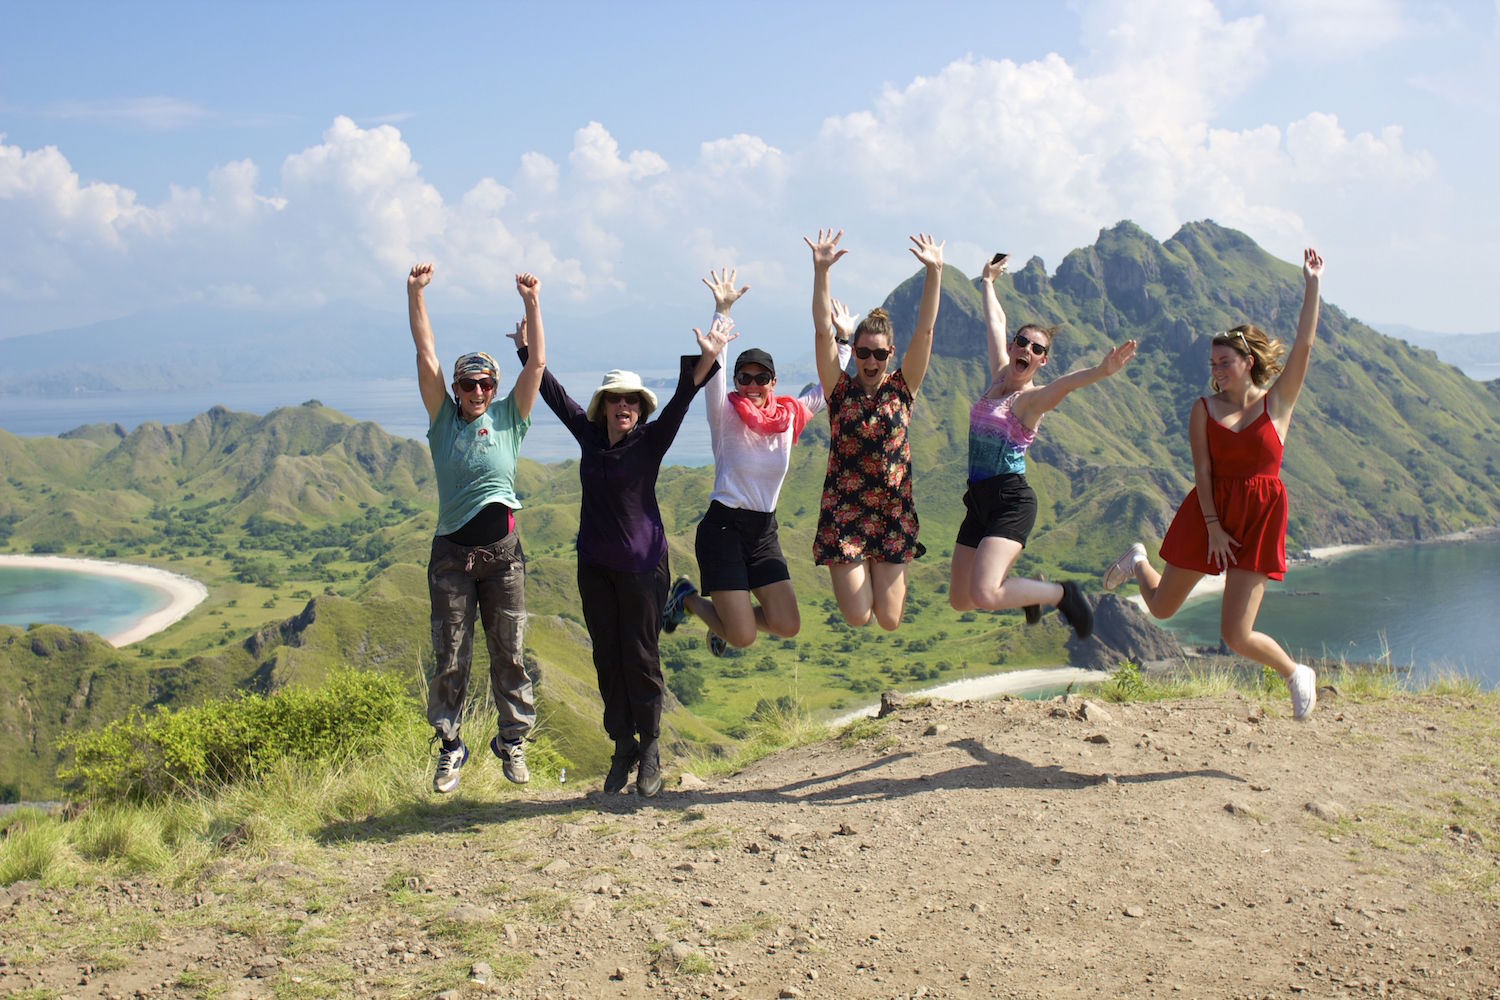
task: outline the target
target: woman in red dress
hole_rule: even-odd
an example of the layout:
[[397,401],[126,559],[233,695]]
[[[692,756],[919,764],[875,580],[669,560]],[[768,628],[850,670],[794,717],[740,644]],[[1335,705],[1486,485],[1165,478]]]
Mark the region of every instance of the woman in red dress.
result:
[[1253,629],[1268,579],[1281,580],[1286,568],[1287,497],[1279,476],[1283,446],[1294,408],[1305,379],[1317,327],[1322,260],[1311,247],[1304,252],[1305,293],[1296,338],[1288,354],[1280,343],[1249,323],[1212,338],[1210,365],[1214,394],[1195,403],[1189,422],[1196,485],[1174,516],[1159,552],[1166,564],[1160,575],[1151,565],[1140,542],[1132,545],[1104,574],[1103,586],[1110,590],[1133,577],[1151,614],[1159,620],[1173,616],[1203,575],[1226,573],[1220,632],[1227,647],[1240,655],[1270,667],[1287,681],[1295,719],[1306,719],[1316,705],[1316,675],[1310,666],[1295,663],[1275,640]]

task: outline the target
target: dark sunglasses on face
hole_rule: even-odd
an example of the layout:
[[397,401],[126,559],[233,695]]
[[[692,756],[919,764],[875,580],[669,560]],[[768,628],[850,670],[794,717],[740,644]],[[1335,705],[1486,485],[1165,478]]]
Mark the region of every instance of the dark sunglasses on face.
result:
[[748,386],[752,384],[762,386],[769,384],[773,377],[770,373],[765,372],[757,373],[741,372],[736,374],[735,381],[741,386]]
[[861,360],[867,360],[873,356],[875,360],[883,362],[888,359],[893,352],[888,348],[877,348],[873,349],[865,347],[857,347],[854,351],[857,358]]
[[465,392],[473,392],[477,388],[484,392],[490,392],[496,388],[496,381],[486,378],[479,379],[463,378],[458,380],[458,385],[461,390]]
[[614,404],[628,404],[634,406],[640,406],[640,396],[634,393],[628,394],[605,393],[604,398],[606,402]]
[[1048,345],[1041,344],[1029,339],[1024,334],[1017,334],[1014,339],[1015,346],[1023,350],[1029,348],[1033,355],[1040,357],[1047,355],[1049,349]]

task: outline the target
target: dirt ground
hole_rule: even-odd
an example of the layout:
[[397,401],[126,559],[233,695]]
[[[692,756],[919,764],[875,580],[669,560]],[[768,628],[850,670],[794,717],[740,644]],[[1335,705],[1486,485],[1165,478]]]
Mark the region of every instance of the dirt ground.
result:
[[175,891],[143,880],[59,892],[19,883],[1,892],[0,991],[52,996],[959,997],[1080,995],[1150,997],[1377,996],[1500,997],[1500,723],[1463,698],[1409,697],[1355,705],[1326,690],[1312,722],[1293,723],[1288,706],[1231,695],[1168,704],[1113,705],[1057,700],[915,705],[835,739],[764,759],[739,774],[681,788],[669,762],[669,788],[652,801],[565,784],[497,803],[455,802],[436,830],[398,835],[399,816],[327,831],[322,846],[287,857],[216,860],[199,884]]

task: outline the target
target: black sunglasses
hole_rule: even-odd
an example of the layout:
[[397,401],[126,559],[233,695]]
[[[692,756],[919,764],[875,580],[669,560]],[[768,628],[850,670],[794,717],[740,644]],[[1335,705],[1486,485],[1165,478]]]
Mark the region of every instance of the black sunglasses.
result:
[[867,360],[873,356],[877,361],[884,361],[888,359],[893,352],[888,348],[876,348],[858,347],[854,349],[855,356],[861,360]]
[[764,386],[770,383],[773,377],[770,373],[764,372],[758,373],[740,372],[735,375],[735,381],[742,386],[748,386],[752,384]]
[[639,407],[641,404],[641,399],[640,395],[635,393],[621,394],[607,392],[603,394],[605,402],[617,404],[623,403]]
[[1028,339],[1024,334],[1017,334],[1014,338],[1015,345],[1023,350],[1029,348],[1033,355],[1040,357],[1048,354],[1049,346]]
[[486,378],[482,379],[462,378],[457,381],[459,388],[465,392],[472,392],[477,388],[485,392],[490,392],[496,388],[496,381]]

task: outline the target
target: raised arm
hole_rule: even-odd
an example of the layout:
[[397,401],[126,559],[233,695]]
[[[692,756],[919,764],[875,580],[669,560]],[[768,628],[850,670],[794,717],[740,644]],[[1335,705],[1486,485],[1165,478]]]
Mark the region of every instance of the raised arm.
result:
[[[719,316],[728,317],[733,304],[749,290],[748,284],[736,290],[735,285],[738,270],[730,268],[721,268],[717,275],[712,269],[703,282],[713,295],[715,304],[715,315],[709,326],[712,334],[714,322]],[[717,443],[723,420],[727,418],[731,407],[728,398],[728,388],[724,370],[722,366],[710,379],[706,387],[705,412],[709,426],[711,442]]]
[[901,364],[901,370],[906,383],[913,396],[918,392],[930,359],[934,327],[940,302],[944,242],[934,242],[929,234],[909,237],[914,246],[908,249],[924,266],[926,270],[921,301],[915,329]]
[[712,373],[714,365],[718,360],[728,343],[740,335],[734,331],[734,323],[729,317],[720,313],[716,313],[708,333],[704,334],[697,328],[692,329],[700,348],[700,356],[694,371],[694,384],[700,387]]
[[516,380],[513,391],[518,413],[523,420],[528,418],[537,397],[545,367],[545,341],[539,303],[540,280],[530,273],[522,273],[515,276],[517,290],[523,301],[525,309],[524,326],[518,328],[518,335],[524,328],[529,354]]
[[419,263],[412,267],[408,276],[407,285],[410,329],[416,350],[416,361],[419,390],[431,424],[436,418],[447,395],[442,369],[436,353],[433,334],[425,305],[424,290],[433,277],[434,265],[430,263]]
[[812,305],[815,345],[814,355],[820,383],[826,397],[831,395],[843,370],[838,361],[838,353],[834,335],[833,314],[828,272],[832,265],[849,251],[836,249],[843,231],[819,230],[816,243],[804,236],[804,241],[812,251],[814,274]]
[[[832,320],[835,331],[835,341],[838,368],[840,372],[846,371],[852,352],[851,340],[858,323],[859,316],[850,312],[842,302],[835,298],[832,302]],[[798,398],[808,409],[810,413],[817,413],[826,406],[827,400],[820,380],[808,386]]]
[[1004,257],[998,262],[991,260],[984,265],[981,272],[981,289],[988,344],[988,357],[991,375],[991,385],[1002,376],[1003,368],[1009,364],[1008,349],[1007,319],[993,287],[994,280],[1006,271]]
[[1093,384],[1117,373],[1135,354],[1137,343],[1134,339],[1126,341],[1112,349],[1098,365],[1089,368],[1074,370],[1030,392],[1021,394],[1015,405],[1016,414],[1028,427],[1035,427],[1041,415],[1053,409],[1072,391]]
[[1303,275],[1305,282],[1304,299],[1299,319],[1297,334],[1282,371],[1269,391],[1267,405],[1268,412],[1284,439],[1293,409],[1304,383],[1310,360],[1310,352],[1316,336],[1319,312],[1321,278],[1323,271],[1323,260],[1312,247],[1304,251]]
[[1207,528],[1209,560],[1225,570],[1236,562],[1235,550],[1241,543],[1232,538],[1222,526],[1214,505],[1213,472],[1207,437],[1207,423],[1210,418],[1206,401],[1200,399],[1194,406],[1190,416],[1190,443],[1193,460],[1196,494]]

